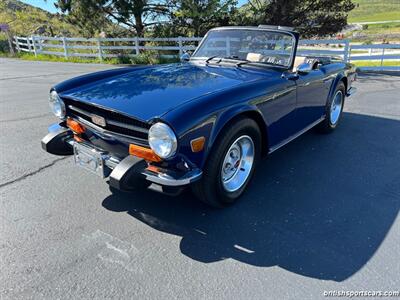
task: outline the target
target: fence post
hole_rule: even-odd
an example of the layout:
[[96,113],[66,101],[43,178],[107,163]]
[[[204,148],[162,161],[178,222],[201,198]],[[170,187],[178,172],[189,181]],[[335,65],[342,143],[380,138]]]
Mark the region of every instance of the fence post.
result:
[[98,57],[100,61],[103,61],[102,51],[101,42],[101,38],[99,38],[97,39],[98,49]]
[[183,47],[182,38],[180,35],[178,38],[179,52],[179,56],[182,56],[183,54]]
[[36,58],[37,56],[36,41],[35,36],[31,36],[32,43],[33,47],[33,51]]
[[18,52],[20,52],[20,50],[19,41],[17,36],[14,36],[15,42],[16,47]]
[[40,35],[37,40],[39,42],[38,45],[39,46],[38,49],[38,53],[42,52],[43,50],[42,41],[44,41],[40,39]]
[[347,62],[349,61],[351,55],[350,54],[351,49],[349,44],[349,40],[347,38],[345,41],[344,56],[344,61]]
[[65,37],[62,37],[63,44],[64,54],[65,58],[69,59],[68,58],[68,54],[67,41]]
[[31,47],[32,49],[31,44],[30,38],[28,35],[26,38],[26,42],[29,54],[31,51]]
[[136,55],[139,55],[140,53],[139,44],[139,40],[137,36],[135,38],[135,49]]
[[12,41],[13,39],[11,35],[9,30],[6,30],[6,33],[8,41],[10,51],[13,56],[15,55],[13,41]]
[[383,66],[383,62],[384,58],[385,48],[382,48],[382,55],[380,64],[381,68]]

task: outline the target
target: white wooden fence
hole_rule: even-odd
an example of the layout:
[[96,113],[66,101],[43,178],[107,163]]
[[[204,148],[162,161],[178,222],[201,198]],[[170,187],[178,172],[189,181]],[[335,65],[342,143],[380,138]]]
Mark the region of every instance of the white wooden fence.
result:
[[[90,57],[102,59],[106,58],[122,56],[135,56],[145,51],[150,50],[162,52],[165,54],[177,54],[181,55],[184,51],[194,50],[199,42],[202,38],[197,37],[147,38],[131,37],[133,38],[92,38],[88,39],[82,38],[50,37],[38,36],[24,37],[14,36],[14,43],[18,52],[22,51],[36,54],[44,54],[68,57]],[[400,61],[400,44],[381,44],[361,45],[351,44],[349,40],[299,40],[298,54],[303,55],[322,55],[337,56],[342,58],[346,61],[373,61],[379,66],[371,67],[362,67],[359,69],[368,70],[400,70],[400,66],[384,66],[384,60],[396,61]],[[230,41],[226,40],[226,47],[228,50]]]
[[44,54],[68,57],[92,57],[101,59],[122,56],[134,56],[140,54],[142,50],[173,51],[177,52],[181,55],[184,51],[195,50],[197,43],[202,39],[194,37],[190,38],[186,37],[166,38],[141,38],[137,37],[127,38],[82,38],[52,37],[38,36],[24,37],[14,36],[14,43],[18,51],[30,52],[36,54]]

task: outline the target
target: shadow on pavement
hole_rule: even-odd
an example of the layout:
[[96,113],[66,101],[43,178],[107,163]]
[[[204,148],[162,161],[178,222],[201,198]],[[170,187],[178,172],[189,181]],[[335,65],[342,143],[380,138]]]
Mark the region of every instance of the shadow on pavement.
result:
[[220,210],[211,209],[196,201],[189,191],[175,198],[148,191],[129,193],[115,192],[103,201],[104,208],[117,212],[125,212],[155,229],[182,237],[179,251],[197,261],[208,263],[230,258],[241,262],[260,267],[279,266],[291,272],[318,279],[342,281],[354,274],[366,264],[383,241],[398,213],[400,205],[400,134],[400,121],[356,114],[346,113],[339,128],[332,135],[320,135],[310,132],[273,154],[258,166],[258,170],[247,192],[236,205]]

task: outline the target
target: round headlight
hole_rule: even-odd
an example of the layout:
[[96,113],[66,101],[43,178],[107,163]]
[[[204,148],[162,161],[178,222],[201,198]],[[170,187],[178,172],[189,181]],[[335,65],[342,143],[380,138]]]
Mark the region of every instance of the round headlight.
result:
[[149,130],[148,138],[150,147],[159,157],[164,158],[168,158],[174,155],[176,151],[177,147],[177,140],[175,135],[173,131],[169,126],[164,123],[159,123],[153,124]]
[[50,94],[49,99],[50,108],[55,115],[61,119],[62,119],[65,117],[66,111],[64,102],[61,100],[56,91],[52,91]]

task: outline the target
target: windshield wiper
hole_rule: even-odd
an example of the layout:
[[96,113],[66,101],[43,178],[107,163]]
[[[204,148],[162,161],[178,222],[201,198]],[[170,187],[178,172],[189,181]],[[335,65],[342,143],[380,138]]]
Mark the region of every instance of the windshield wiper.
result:
[[[218,55],[214,55],[216,56],[212,56],[205,60],[206,65],[207,64],[213,59],[219,57]],[[221,59],[220,60],[221,62]]]
[[236,67],[239,67],[243,65],[251,63],[252,62],[246,59],[242,59],[237,56],[225,56],[227,57],[223,57],[223,59],[227,59],[239,61],[236,63]]
[[219,58],[218,64],[223,60],[234,60],[239,62],[235,63],[235,66],[238,67],[242,66],[242,65],[251,63],[253,62],[246,59],[242,59],[237,56],[230,56],[220,57],[217,55],[213,56],[212,56],[206,59],[205,62],[207,64],[212,60],[215,58]]

